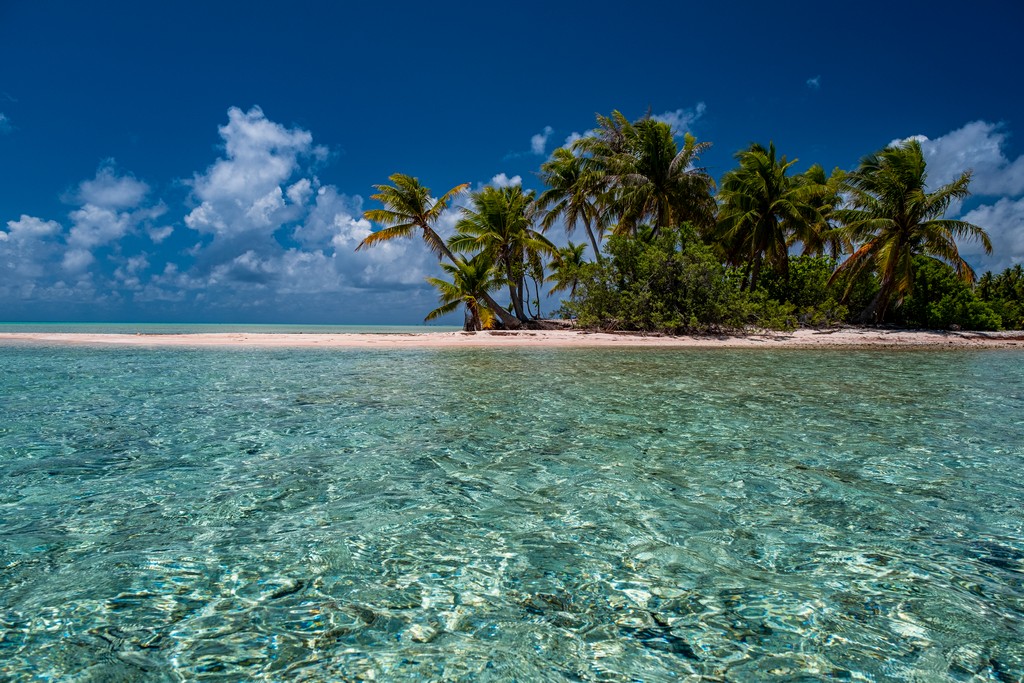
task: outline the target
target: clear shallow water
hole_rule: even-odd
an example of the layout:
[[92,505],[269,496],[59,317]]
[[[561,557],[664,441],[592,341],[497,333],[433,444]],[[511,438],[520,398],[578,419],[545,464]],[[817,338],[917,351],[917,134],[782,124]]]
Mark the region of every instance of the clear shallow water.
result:
[[398,334],[453,331],[462,330],[461,326],[425,325],[323,325],[267,324],[127,323],[52,323],[0,322],[0,332],[11,333],[59,333],[162,334],[217,333],[246,332],[251,333],[286,333],[297,334],[328,333],[332,334],[355,333]]
[[698,674],[720,680],[1019,680],[1024,674],[1024,355],[1017,352],[709,351],[539,351],[101,350],[0,346],[0,679],[77,680],[548,680],[677,680]]

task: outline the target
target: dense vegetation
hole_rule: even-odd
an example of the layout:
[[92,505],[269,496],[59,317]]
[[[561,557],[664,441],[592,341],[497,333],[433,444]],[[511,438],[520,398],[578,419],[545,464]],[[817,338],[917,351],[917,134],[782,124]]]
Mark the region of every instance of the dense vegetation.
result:
[[[440,293],[440,306],[426,316],[428,320],[464,307],[466,330],[538,325],[543,283],[566,295],[559,313],[585,327],[674,333],[736,331],[753,327],[783,329],[851,323],[891,323],[911,327],[991,330],[1024,327],[1024,274],[1019,265],[1000,274],[986,273],[979,279],[959,254],[957,240],[977,240],[991,253],[989,238],[980,226],[944,217],[950,206],[968,196],[971,173],[968,169],[950,183],[931,190],[920,144],[912,140],[869,154],[855,170],[826,172],[818,165],[802,173],[772,145],[753,144],[735,155],[737,164],[717,184],[698,163],[709,145],[686,133],[680,147],[670,126],[647,116],[634,122],[617,113],[598,117],[594,132],[557,151],[539,169],[546,189],[538,196],[519,187],[485,187],[470,194],[452,237],[444,241],[434,228],[443,213],[469,186],[461,184],[436,199],[415,177],[395,173],[373,196],[384,208],[367,211],[365,217],[385,226],[362,241],[359,248],[396,238],[419,236],[439,258],[449,279],[429,278]],[[557,248],[544,233],[559,224],[570,237],[582,226],[587,242]],[[494,299],[498,291],[508,292],[507,306]]]

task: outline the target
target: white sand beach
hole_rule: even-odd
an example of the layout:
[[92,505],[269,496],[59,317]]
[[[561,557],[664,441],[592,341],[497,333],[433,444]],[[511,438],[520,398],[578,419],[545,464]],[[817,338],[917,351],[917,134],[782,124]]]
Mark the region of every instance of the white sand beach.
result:
[[962,332],[893,330],[869,328],[841,328],[822,330],[803,329],[790,332],[763,332],[744,335],[669,336],[621,332],[609,333],[574,330],[548,330],[414,333],[404,334],[341,333],[337,334],[241,333],[143,334],[0,332],[0,344],[40,344],[175,347],[325,348],[435,349],[454,348],[520,348],[623,347],[678,348],[694,347],[713,348],[849,347],[900,348],[1024,348],[1024,332]]

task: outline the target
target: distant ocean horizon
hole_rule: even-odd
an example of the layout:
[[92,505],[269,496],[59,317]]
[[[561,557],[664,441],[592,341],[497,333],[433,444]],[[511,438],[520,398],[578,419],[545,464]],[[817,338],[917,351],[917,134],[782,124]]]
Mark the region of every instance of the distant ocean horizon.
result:
[[343,334],[385,334],[440,333],[460,330],[462,326],[421,324],[413,325],[330,324],[241,323],[168,323],[146,322],[0,322],[0,332],[15,333],[39,333],[132,334],[139,333],[152,334],[234,333]]

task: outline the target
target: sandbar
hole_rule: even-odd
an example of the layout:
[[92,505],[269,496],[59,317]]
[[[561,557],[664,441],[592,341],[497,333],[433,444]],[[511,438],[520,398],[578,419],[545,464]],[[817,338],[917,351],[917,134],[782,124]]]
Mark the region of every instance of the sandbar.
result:
[[0,344],[117,346],[144,347],[328,348],[345,349],[368,348],[390,349],[501,348],[771,348],[846,347],[926,349],[953,348],[1024,348],[1024,331],[990,332],[899,330],[892,329],[847,327],[821,330],[802,329],[790,332],[762,331],[739,335],[707,335],[679,336],[618,332],[593,332],[581,330],[532,330],[512,331],[393,333],[246,333],[242,332],[165,334],[50,333],[41,332],[0,332]]

